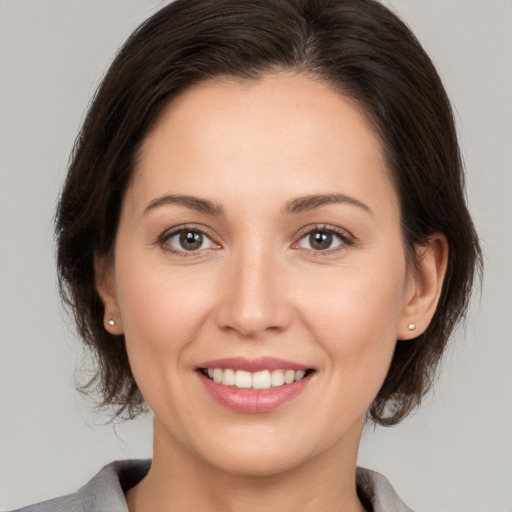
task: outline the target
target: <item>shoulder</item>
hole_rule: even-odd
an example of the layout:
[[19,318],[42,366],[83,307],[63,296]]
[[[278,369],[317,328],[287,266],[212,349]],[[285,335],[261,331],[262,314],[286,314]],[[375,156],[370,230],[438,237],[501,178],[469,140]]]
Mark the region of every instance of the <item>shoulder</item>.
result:
[[358,494],[365,507],[376,512],[413,512],[398,496],[388,480],[380,473],[363,468],[358,467],[356,477]]
[[11,512],[128,512],[128,510],[124,496],[125,491],[137,484],[147,473],[151,464],[151,460],[128,460],[114,462],[106,466],[92,479],[75,493],[25,507]]
[[10,512],[83,512],[84,510],[81,504],[77,500],[76,493],[49,500],[41,503],[21,508]]

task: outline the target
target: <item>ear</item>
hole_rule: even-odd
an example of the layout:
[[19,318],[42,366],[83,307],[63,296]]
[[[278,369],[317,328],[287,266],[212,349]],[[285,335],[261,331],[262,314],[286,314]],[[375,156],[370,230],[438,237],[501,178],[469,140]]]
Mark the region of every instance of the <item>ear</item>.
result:
[[119,306],[117,300],[115,282],[115,271],[113,258],[111,254],[100,256],[96,255],[94,259],[95,283],[96,289],[104,306],[104,327],[110,334],[119,335],[123,333],[123,329]]
[[411,267],[407,286],[406,299],[398,330],[398,339],[405,340],[417,337],[426,330],[435,313],[442,289],[447,267],[449,247],[445,236],[439,232],[430,237],[427,243],[416,249],[416,261]]

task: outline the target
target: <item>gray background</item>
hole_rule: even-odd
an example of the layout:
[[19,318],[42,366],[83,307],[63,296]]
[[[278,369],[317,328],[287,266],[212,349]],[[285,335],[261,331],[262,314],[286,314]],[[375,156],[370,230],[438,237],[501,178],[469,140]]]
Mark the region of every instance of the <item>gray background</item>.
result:
[[[72,491],[89,479],[102,465],[116,458],[145,457],[151,454],[151,426],[148,418],[111,428],[105,417],[93,416],[90,404],[73,390],[74,368],[83,364],[81,351],[56,294],[52,232],[52,215],[72,144],[94,89],[119,45],[141,21],[166,2],[155,0],[0,0],[0,479],[0,509],[12,508]],[[439,382],[420,411],[397,428],[365,431],[359,462],[388,476],[402,498],[417,512],[512,512],[512,347],[509,322],[512,316],[512,0],[396,0],[386,1],[409,23],[436,63],[456,109],[462,146],[465,155],[470,206],[485,249],[486,274],[482,296],[474,300],[465,331],[458,333],[445,360]]]

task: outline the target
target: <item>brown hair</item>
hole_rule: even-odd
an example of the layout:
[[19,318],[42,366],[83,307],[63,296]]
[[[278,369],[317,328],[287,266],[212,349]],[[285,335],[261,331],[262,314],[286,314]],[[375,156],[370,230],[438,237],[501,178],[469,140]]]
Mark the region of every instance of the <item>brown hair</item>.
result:
[[427,242],[432,233],[443,232],[450,244],[448,268],[438,308],[428,329],[414,341],[398,341],[388,375],[369,412],[375,422],[389,426],[402,420],[419,402],[430,386],[450,333],[466,311],[475,272],[481,261],[478,239],[465,203],[462,167],[450,103],[435,68],[415,37],[403,22],[376,0],[176,0],[157,12],[132,34],[113,62],[97,92],[78,137],[57,212],[58,268],[62,296],[73,310],[80,335],[96,356],[97,372],[84,389],[98,388],[102,396],[101,405],[115,405],[117,416],[134,417],[146,407],[130,370],[123,336],[111,336],[103,326],[104,309],[95,287],[94,256],[110,253],[115,238],[123,195],[134,169],[139,146],[164,105],[183,90],[202,81],[221,76],[255,79],[268,72],[292,70],[319,78],[362,105],[383,145],[390,173],[400,199],[403,240],[408,254],[414,254],[414,248]]

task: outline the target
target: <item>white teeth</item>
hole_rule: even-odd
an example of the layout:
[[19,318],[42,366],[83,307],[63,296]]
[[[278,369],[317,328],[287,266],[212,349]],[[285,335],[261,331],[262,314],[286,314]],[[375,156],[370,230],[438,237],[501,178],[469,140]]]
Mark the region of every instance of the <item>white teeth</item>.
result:
[[228,386],[234,386],[241,389],[268,389],[272,387],[277,387],[299,381],[303,379],[306,373],[305,371],[284,370],[280,369],[271,371],[267,370],[252,373],[244,370],[239,370],[216,368],[208,368],[205,373],[215,382]]
[[252,375],[252,387],[255,389],[269,389],[271,386],[271,373],[267,370],[257,372]]
[[295,374],[295,381],[300,381],[305,375],[305,371],[297,371]]
[[274,387],[281,386],[285,383],[284,376],[284,371],[282,370],[274,370],[272,373],[272,386]]
[[223,371],[222,382],[223,385],[231,386],[235,384],[235,374],[234,370],[230,369],[227,369]]
[[245,371],[241,370],[237,370],[235,373],[235,386],[239,388],[251,388],[252,386],[252,376],[250,372]]
[[222,369],[219,368],[215,368],[213,374],[213,378],[214,382],[219,383],[223,382],[222,381],[223,373]]
[[286,370],[284,373],[284,382],[287,384],[294,382],[295,378],[295,374],[296,372],[292,370]]

